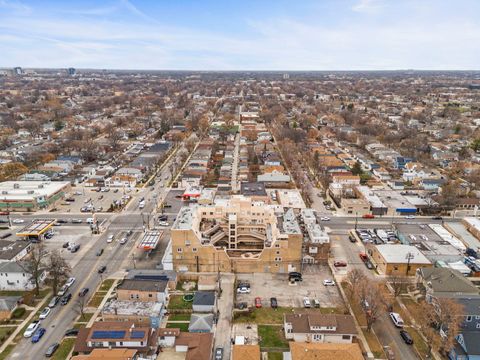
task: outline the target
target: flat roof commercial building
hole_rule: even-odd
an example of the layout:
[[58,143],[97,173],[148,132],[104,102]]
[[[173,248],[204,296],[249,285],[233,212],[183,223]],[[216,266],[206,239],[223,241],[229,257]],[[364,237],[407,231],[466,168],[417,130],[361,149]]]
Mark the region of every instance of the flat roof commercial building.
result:
[[368,251],[378,271],[383,274],[388,275],[415,275],[417,269],[423,267],[432,267],[432,263],[415,246],[407,245],[386,244],[384,245],[375,245],[368,248]]
[[28,181],[6,181],[0,183],[0,210],[5,211],[19,211],[23,212],[28,211],[34,211],[51,207],[65,196],[69,192],[71,187],[69,182]]

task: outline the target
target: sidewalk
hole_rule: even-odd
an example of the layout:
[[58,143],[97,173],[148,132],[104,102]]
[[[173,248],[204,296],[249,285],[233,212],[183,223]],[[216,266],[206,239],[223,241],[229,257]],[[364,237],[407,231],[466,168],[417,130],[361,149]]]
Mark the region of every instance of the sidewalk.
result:
[[20,324],[19,324],[15,330],[5,342],[0,347],[0,353],[1,353],[5,350],[7,346],[11,344],[20,331],[22,331],[25,326],[28,323],[33,319],[38,311],[48,300],[52,294],[52,293],[49,292],[44,298],[33,310],[25,320]]

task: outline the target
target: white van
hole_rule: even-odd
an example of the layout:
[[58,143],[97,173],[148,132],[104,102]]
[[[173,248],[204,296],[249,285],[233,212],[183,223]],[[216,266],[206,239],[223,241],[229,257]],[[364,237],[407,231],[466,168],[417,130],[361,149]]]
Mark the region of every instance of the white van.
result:
[[397,328],[403,328],[404,324],[403,320],[399,314],[394,312],[390,312],[389,314],[392,321]]
[[87,218],[86,221],[87,224],[93,224],[94,223],[94,219],[92,218]]
[[143,209],[145,206],[145,202],[143,201],[142,200],[139,204],[139,209]]

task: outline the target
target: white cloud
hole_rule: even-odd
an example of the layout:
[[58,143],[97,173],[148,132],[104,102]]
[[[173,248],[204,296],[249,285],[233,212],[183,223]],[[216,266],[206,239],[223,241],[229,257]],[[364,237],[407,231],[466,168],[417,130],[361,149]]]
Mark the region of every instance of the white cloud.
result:
[[365,13],[374,13],[378,11],[383,7],[384,7],[383,1],[379,0],[360,0],[354,5],[353,5],[351,9],[356,12]]

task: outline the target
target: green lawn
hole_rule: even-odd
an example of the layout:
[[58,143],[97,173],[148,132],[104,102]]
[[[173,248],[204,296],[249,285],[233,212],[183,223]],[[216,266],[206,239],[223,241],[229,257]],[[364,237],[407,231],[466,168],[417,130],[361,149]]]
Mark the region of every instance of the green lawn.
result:
[[269,352],[268,355],[268,360],[283,360],[283,353],[279,352]]
[[101,287],[100,285],[99,291],[108,291],[112,286],[115,280],[113,279],[107,279],[103,281]]
[[191,315],[192,314],[173,314],[168,316],[168,321],[190,321]]
[[249,312],[240,312],[235,315],[235,322],[246,323],[253,322],[259,324],[283,324],[283,320],[284,314],[303,313],[317,313],[328,314],[332,313],[343,314],[344,310],[341,308],[324,308],[308,309],[302,308],[280,307],[276,309],[273,309],[269,307],[258,308],[260,309],[255,308]]
[[424,341],[420,334],[416,329],[412,328],[407,328],[409,329],[406,329],[411,336],[414,342],[413,346],[414,346],[421,355],[423,360],[424,359],[428,358],[429,354],[428,347],[427,343]]
[[4,290],[0,290],[0,296],[22,296],[27,292],[25,291],[14,291]]
[[80,328],[84,328],[86,327],[86,323],[75,323],[73,326],[73,328],[80,329]]
[[168,309],[192,309],[192,303],[194,302],[187,302],[183,300],[183,296],[181,295],[172,295],[169,300]]
[[188,329],[189,323],[167,323],[166,326],[166,328],[178,328],[183,332],[188,332]]
[[380,358],[384,360],[385,356],[382,346],[379,341],[376,335],[371,331],[369,332],[364,329],[362,329],[365,337],[372,353],[373,353],[374,357],[380,359]]
[[8,345],[2,353],[0,353],[0,360],[6,360],[11,352],[15,346],[16,345]]
[[10,326],[12,327],[0,327],[0,339],[5,338],[5,341],[11,334],[17,328],[14,326]]
[[57,350],[54,354],[52,358],[54,360],[63,360],[67,359],[68,355],[72,349],[76,340],[75,338],[65,338],[60,344],[59,348]]
[[102,301],[105,296],[106,295],[99,295],[95,294],[90,300],[87,306],[87,307],[91,307],[98,308],[100,305]]
[[258,325],[258,335],[260,339],[260,347],[268,347],[283,348],[288,349],[288,341],[285,339],[283,331],[281,326],[271,325]]
[[77,322],[87,322],[93,317],[94,313],[84,313],[84,315],[82,318],[81,314],[77,320]]

